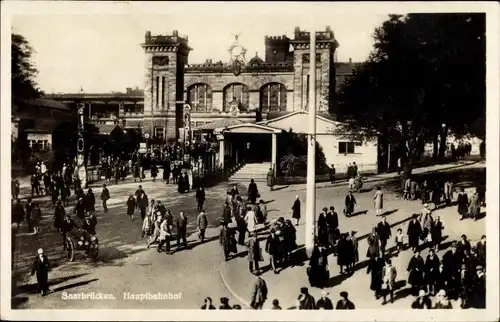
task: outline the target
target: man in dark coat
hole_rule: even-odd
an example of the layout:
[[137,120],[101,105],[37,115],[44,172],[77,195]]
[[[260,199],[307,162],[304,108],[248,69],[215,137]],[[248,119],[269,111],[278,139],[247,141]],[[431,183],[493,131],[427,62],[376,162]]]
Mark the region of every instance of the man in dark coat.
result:
[[188,222],[186,217],[183,211],[182,210],[176,224],[177,228],[177,249],[180,249],[181,241],[182,241],[184,249],[185,248],[187,248],[187,242],[186,238],[187,234],[187,226]]
[[476,247],[478,256],[480,263],[480,265],[484,268],[486,264],[486,235],[481,236],[481,240],[477,242]]
[[391,237],[391,231],[390,226],[387,222],[385,215],[382,219],[382,221],[378,223],[377,228],[377,232],[379,236],[380,240],[381,251],[382,257],[384,257],[387,244],[387,240]]
[[27,199],[26,210],[26,219],[28,227],[28,232],[32,232],[33,231],[32,222],[32,213],[34,206],[34,205],[31,198],[29,198]]
[[420,223],[417,219],[418,215],[414,214],[411,221],[409,222],[407,232],[409,243],[409,245],[412,249],[414,251],[418,248],[419,244],[419,240],[422,233],[422,228]]
[[476,268],[476,273],[472,281],[473,285],[473,291],[471,295],[471,306],[478,309],[484,309],[486,306],[486,284],[484,270],[482,266],[478,265]]
[[226,201],[224,206],[222,214],[221,223],[224,225],[228,225],[231,221],[231,212],[232,214],[231,208],[229,204],[230,203]]
[[156,180],[156,178],[158,174],[158,168],[155,163],[153,163],[150,170],[151,174],[152,179],[153,177],[153,182],[157,181]]
[[432,303],[430,299],[424,290],[420,290],[418,296],[418,298],[412,303],[411,308],[414,309],[431,309],[432,307]]
[[409,272],[408,283],[411,284],[412,289],[412,293],[415,297],[423,284],[423,282],[425,267],[424,261],[420,255],[419,251],[415,251],[414,254],[409,263],[407,270]]
[[351,242],[347,240],[347,234],[342,234],[337,246],[338,247],[337,258],[337,263],[339,266],[340,270],[340,274],[344,274],[347,273],[348,268],[352,260],[353,249],[352,244]]
[[334,184],[336,180],[336,170],[333,164],[332,163],[330,170],[330,180],[332,184]]
[[200,212],[203,210],[203,207],[206,197],[204,188],[200,186],[197,190],[196,193],[197,207],[197,211]]
[[292,207],[292,218],[296,219],[296,225],[294,226],[298,226],[299,225],[299,221],[301,217],[301,203],[297,194],[296,197],[296,198]]
[[84,198],[84,201],[85,209],[88,213],[89,215],[93,213],[95,210],[95,197],[92,191],[92,189],[88,189],[88,191]]
[[314,297],[308,293],[308,288],[304,287],[300,289],[300,294],[298,298],[299,304],[299,309],[302,310],[314,310],[316,309],[316,305]]
[[167,181],[166,182],[166,184],[169,184],[170,179],[171,167],[170,161],[166,158],[163,164],[163,180]]
[[66,215],[64,207],[62,205],[61,201],[58,201],[54,213],[54,217],[53,219],[54,223],[54,227],[58,230],[60,230],[65,219]]
[[307,272],[309,278],[309,282],[312,287],[323,287],[323,285],[329,277],[327,268],[328,266],[328,262],[327,258],[328,254],[325,248],[320,244],[314,248],[312,255],[310,259],[309,266]]
[[325,247],[328,247],[328,226],[326,217],[327,217],[328,210],[325,206],[322,213],[318,216],[317,224],[318,238],[318,242]]
[[449,298],[456,299],[458,295],[460,275],[460,271],[462,260],[462,255],[457,250],[457,244],[454,242],[449,250],[443,255],[442,260],[443,265],[444,269],[449,276]]
[[230,191],[230,193],[232,197],[233,201],[234,200],[239,196],[239,191],[236,184],[234,184]]
[[353,194],[352,195],[352,191],[349,191],[347,196],[345,198],[345,209],[344,214],[345,212],[346,217],[350,217],[354,211],[354,207],[356,204],[356,200]]
[[15,199],[15,200],[12,206],[12,221],[18,225],[24,220],[25,216],[25,212],[21,204],[19,199]]
[[103,184],[103,190],[102,190],[100,198],[102,201],[103,208],[105,213],[109,212],[108,211],[107,204],[107,200],[111,199],[110,198],[110,194],[108,189],[106,186],[106,184]]
[[459,195],[458,193],[457,202],[457,210],[460,216],[461,216],[461,220],[465,218],[468,214],[468,208],[469,204],[468,197],[464,190],[464,188],[461,188]]
[[327,247],[333,247],[335,246],[335,242],[338,235],[337,234],[338,227],[339,225],[338,216],[333,206],[331,206],[330,209],[331,210],[326,213],[325,219],[327,227],[327,238],[328,242]]
[[140,200],[143,194],[145,194],[144,190],[142,189],[142,185],[139,185],[139,186],[135,193],[136,201],[136,205],[138,209],[139,207]]
[[258,197],[258,191],[257,186],[254,181],[252,178],[248,188],[248,198],[251,203],[251,204],[255,204],[256,200]]
[[427,257],[425,263],[425,278],[424,282],[427,287],[428,293],[434,295],[440,290],[436,288],[436,284],[439,277],[439,273],[440,261],[435,253],[434,249],[430,249]]
[[375,298],[379,299],[381,295],[382,279],[383,270],[384,264],[384,260],[380,257],[377,256],[369,260],[369,263],[367,269],[367,274],[371,274],[371,279],[370,288],[373,292],[374,290]]
[[431,235],[433,246],[437,252],[439,250],[441,241],[442,241],[442,231],[444,228],[439,216],[438,215],[432,226],[431,231]]
[[329,293],[327,291],[323,290],[322,290],[321,294],[321,298],[317,301],[316,306],[317,309],[332,310],[334,309],[332,301],[328,298]]
[[353,310],[355,309],[355,305],[348,299],[348,293],[344,291],[340,293],[340,297],[343,298],[337,302],[336,307],[337,310]]
[[34,275],[36,272],[37,283],[42,296],[46,295],[50,292],[49,288],[48,277],[48,273],[50,269],[50,263],[46,255],[45,256],[41,247],[38,251],[38,256],[36,257],[32,266],[31,275]]
[[75,207],[73,211],[73,214],[76,214],[77,217],[80,222],[82,225],[85,217],[85,210],[86,210],[83,198],[79,198]]

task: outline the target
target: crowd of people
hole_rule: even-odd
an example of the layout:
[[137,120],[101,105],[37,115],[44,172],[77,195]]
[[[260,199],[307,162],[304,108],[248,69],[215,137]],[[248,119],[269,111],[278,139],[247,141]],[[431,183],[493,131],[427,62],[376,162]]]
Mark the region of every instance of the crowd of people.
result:
[[[440,249],[444,228],[439,216],[434,219],[431,211],[453,203],[454,182],[438,178],[426,179],[420,184],[412,177],[403,182],[403,200],[421,200],[423,204],[421,212],[412,216],[404,233],[401,227],[394,234],[384,212],[382,187],[377,187],[373,198],[375,213],[381,220],[367,237],[367,274],[371,274],[370,288],[377,299],[382,298],[384,305],[388,299],[393,302],[398,273],[390,258],[410,249],[414,253],[407,267],[409,290],[416,298],[412,305],[415,309],[452,308],[450,299],[459,299],[461,308],[485,308],[485,294],[486,240],[485,236],[473,246],[464,234],[440,259],[437,253]],[[266,203],[262,200],[256,183],[252,179],[245,194],[241,194],[236,184],[227,192],[221,216],[219,240],[225,260],[229,262],[238,252],[237,245],[246,246],[249,271],[257,277],[251,301],[252,308],[261,310],[267,298],[267,287],[261,275],[266,270],[261,264],[264,260],[263,251],[270,255],[267,267],[276,274],[297,263],[296,227],[301,217],[299,195],[295,199],[290,211],[291,218],[279,217],[269,222]],[[32,187],[31,195],[51,195],[54,209],[54,226],[61,234],[66,249],[66,233],[79,227],[96,235],[95,198],[91,188],[85,194],[78,177],[73,177],[71,166],[65,164],[59,172],[48,171],[41,162],[31,178]],[[328,256],[333,253],[337,260],[341,275],[353,275],[360,260],[358,247],[359,239],[356,231],[340,232],[338,212],[334,206],[324,207],[317,219],[317,239],[307,270],[310,286],[324,288],[330,278]],[[130,195],[126,203],[127,215],[132,219],[139,212],[142,222],[142,237],[146,239],[147,248],[157,243],[156,251],[172,255],[172,243],[175,239],[177,250],[188,249],[187,236],[188,219],[184,211],[174,216],[168,207],[159,200],[150,200],[140,185],[134,195]],[[38,204],[29,199],[24,210],[19,200],[19,182],[14,178],[12,184],[13,202],[12,209],[13,221],[19,225],[26,218],[29,231],[37,232],[42,215]],[[462,219],[469,217],[477,219],[484,201],[484,193],[479,188],[469,197],[461,188],[457,198],[457,211]],[[324,289],[318,302],[303,287],[297,300],[296,309],[334,309],[333,304]],[[198,214],[196,218],[197,235],[201,243],[206,241],[205,232],[209,225],[204,205],[206,197],[204,187],[198,187],[195,196]],[[115,160],[114,167],[120,174],[119,178],[133,169],[134,180],[138,170],[140,181],[145,177],[138,157],[134,164],[133,157],[126,172],[120,159]],[[347,218],[354,214],[357,201],[350,189],[346,196],[342,212]],[[179,192],[190,192],[189,177],[185,173],[179,176],[173,175],[173,182],[179,185]],[[347,292],[341,292],[335,309],[355,309],[354,304],[349,300]],[[77,199],[73,210],[76,221],[64,212],[72,189]],[[104,213],[108,211],[107,202],[112,196],[104,183],[100,197]],[[45,256],[39,256],[33,267],[35,273],[50,266]],[[163,176],[168,185],[173,170],[170,159],[165,158]],[[354,163],[349,170],[348,180],[362,177]],[[241,309],[239,305],[231,306],[227,298],[221,298],[221,309]],[[207,297],[201,309],[215,309],[211,299]],[[424,261],[420,252],[430,246],[429,254]],[[155,180],[157,173],[154,162],[151,166],[151,177]],[[395,248],[387,249],[388,241],[393,237]],[[41,288],[43,294],[48,291],[41,276]],[[272,302],[274,309],[281,309],[277,299]],[[260,242],[262,235],[265,241],[262,249]],[[45,182],[42,190],[37,181]],[[435,298],[433,308],[430,296]]]

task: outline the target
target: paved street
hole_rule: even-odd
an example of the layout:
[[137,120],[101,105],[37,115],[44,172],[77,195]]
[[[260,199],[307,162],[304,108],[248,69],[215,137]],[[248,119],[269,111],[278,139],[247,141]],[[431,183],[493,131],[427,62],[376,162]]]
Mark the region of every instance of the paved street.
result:
[[[43,247],[54,262],[63,263],[51,272],[49,278],[54,283],[51,288],[55,292],[43,298],[35,294],[34,280],[20,283],[19,307],[26,308],[196,308],[201,305],[204,297],[211,296],[218,307],[221,296],[229,297],[231,304],[244,304],[250,296],[248,285],[252,278],[248,272],[247,258],[236,258],[224,264],[219,242],[214,241],[199,245],[195,245],[196,235],[189,236],[195,248],[169,256],[157,253],[155,249],[146,249],[145,242],[140,240],[140,219],[133,222],[125,215],[125,203],[127,196],[135,191],[139,183],[128,182],[110,186],[111,199],[109,203],[110,212],[104,215],[99,204],[97,210],[99,223],[96,229],[100,238],[101,252],[96,264],[86,259],[77,260],[73,263],[64,263],[62,247],[51,247],[59,238],[51,226],[52,210],[41,209],[47,217],[43,226],[44,232],[43,236],[26,235],[18,237],[15,264],[16,271],[26,274],[37,248]],[[337,301],[340,290],[347,290],[359,308],[371,308],[380,306],[380,302],[374,300],[369,288],[369,277],[364,270],[358,270],[355,275],[344,281],[335,278],[338,269],[334,258],[329,258],[332,279],[331,297]],[[180,210],[186,210],[190,223],[188,232],[194,230],[196,211],[194,193],[179,195],[173,185],[167,186],[161,181],[154,183],[149,180],[141,184],[150,198],[161,200],[177,215]],[[293,305],[300,287],[306,285],[305,266],[284,270],[280,275],[264,274],[270,289],[269,299],[279,298],[284,308]],[[341,231],[358,230],[360,259],[363,262],[366,251],[366,241],[362,238],[378,220],[372,209],[372,190],[373,184],[367,184],[364,192],[357,196],[359,210],[369,210],[366,215],[361,214],[348,219],[339,215]],[[458,222],[454,207],[435,212],[442,217],[445,228],[446,243],[464,233],[474,240],[483,235],[485,220]],[[282,216],[287,217],[294,197],[298,193],[301,199],[305,200],[305,191],[296,191],[295,186],[288,187],[272,192],[261,186],[262,198],[267,202],[270,218]],[[421,203],[403,201],[388,188],[385,192],[385,209],[393,213],[388,217],[388,223],[403,226],[410,214],[420,211]],[[218,225],[223,197],[229,186],[223,184],[207,190],[206,208],[209,218],[210,228],[207,233],[209,238],[218,236]],[[343,185],[317,190],[317,212],[324,206],[334,205],[340,211],[347,188]],[[123,292],[138,293],[151,292],[182,293],[181,299],[156,301],[122,301]],[[69,303],[61,298],[64,291],[72,293],[79,292],[93,292],[112,293],[117,300],[76,301]],[[398,280],[406,279],[405,272],[409,257],[408,251],[393,260],[398,270]],[[408,307],[409,296],[390,305],[396,307]],[[464,167],[471,171],[484,169],[484,162]],[[303,222],[298,231],[298,244],[303,244]],[[465,185],[471,185],[469,176],[458,179]],[[99,197],[100,189],[93,188],[95,195]],[[306,203],[302,202],[302,214]],[[318,291],[314,290],[312,295],[317,296]]]
[[[317,214],[324,207],[335,206],[339,215],[339,227],[341,232],[357,231],[360,261],[357,266],[354,275],[347,278],[339,275],[339,268],[337,264],[337,258],[332,255],[328,257],[329,268],[331,277],[326,288],[335,304],[340,298],[338,294],[342,291],[347,291],[357,308],[364,309],[381,308],[382,299],[376,300],[373,293],[370,289],[370,274],[366,273],[366,256],[367,246],[366,237],[371,230],[382,218],[377,217],[373,208],[373,190],[377,184],[368,184],[363,192],[355,195],[358,205],[355,211],[364,212],[348,219],[341,214],[347,187],[317,189]],[[303,266],[297,266],[283,270],[277,275],[268,270],[263,276],[267,283],[269,291],[268,300],[265,307],[271,308],[272,299],[278,299],[284,309],[294,306],[301,287],[308,286],[311,293],[317,300],[320,296],[320,288],[309,288],[306,270],[308,262],[304,262]],[[485,232],[486,228],[484,219],[476,221],[470,220],[460,221],[455,206],[433,211],[433,218],[439,216],[444,225],[443,238],[443,248],[438,254],[440,259],[453,240],[458,240],[462,234],[466,234],[470,240],[477,241]],[[422,206],[421,201],[405,201],[387,185],[383,185],[384,189],[384,210],[388,213],[387,220],[394,236],[397,228],[401,228],[406,235],[407,223],[413,214],[421,212]],[[251,287],[254,277],[248,271],[248,262],[246,258],[237,258],[221,265],[221,275],[235,297],[247,305],[251,295]],[[397,283],[399,290],[395,294],[395,303],[385,305],[392,308],[403,309],[409,309],[414,298],[407,293],[405,284],[408,277],[406,270],[412,253],[409,249],[397,256],[393,256],[392,261],[398,272]],[[472,191],[474,183],[470,179],[480,177],[479,173],[484,167],[484,163],[479,163],[461,168],[463,174],[457,174],[458,186],[463,186],[468,193]],[[286,211],[279,212],[272,212],[272,217],[287,216],[287,211],[292,205],[293,195],[285,189],[274,192],[272,205],[269,209],[281,209]],[[302,222],[297,231],[297,245],[304,246],[304,226]],[[265,267],[269,265],[268,254],[264,253],[265,261],[261,264]],[[393,238],[388,241],[388,249],[395,246]],[[429,250],[424,250],[420,254],[425,259]],[[298,192],[301,200],[305,199],[305,192]],[[264,248],[266,240],[262,240],[259,245]],[[302,214],[306,210],[303,202],[302,207]],[[246,250],[241,247],[240,251]]]

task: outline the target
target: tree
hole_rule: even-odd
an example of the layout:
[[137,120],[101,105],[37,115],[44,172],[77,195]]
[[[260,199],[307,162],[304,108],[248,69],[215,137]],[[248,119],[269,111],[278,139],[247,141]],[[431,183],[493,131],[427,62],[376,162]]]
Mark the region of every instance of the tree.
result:
[[393,15],[374,31],[374,47],[367,61],[358,66],[342,86],[339,93],[339,116],[343,122],[336,128],[336,133],[354,140],[372,139],[379,136],[396,148],[404,163],[404,177],[411,174],[412,164],[422,155],[426,142],[441,141],[439,154],[444,154],[445,141],[448,133],[460,134],[469,133],[478,128],[477,121],[485,117],[485,15],[473,13],[411,14],[405,16]]
[[35,80],[38,71],[32,61],[32,56],[34,50],[26,39],[22,35],[12,34],[11,41],[12,39],[11,50],[11,75],[12,97],[17,98],[30,99],[39,98],[43,93],[38,87]]

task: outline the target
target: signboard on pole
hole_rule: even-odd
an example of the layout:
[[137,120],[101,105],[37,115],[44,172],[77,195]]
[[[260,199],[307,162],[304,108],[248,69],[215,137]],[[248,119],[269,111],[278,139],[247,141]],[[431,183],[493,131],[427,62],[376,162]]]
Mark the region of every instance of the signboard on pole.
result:
[[147,152],[147,144],[145,142],[141,142],[139,145],[139,150],[138,152],[142,154],[148,153]]

